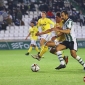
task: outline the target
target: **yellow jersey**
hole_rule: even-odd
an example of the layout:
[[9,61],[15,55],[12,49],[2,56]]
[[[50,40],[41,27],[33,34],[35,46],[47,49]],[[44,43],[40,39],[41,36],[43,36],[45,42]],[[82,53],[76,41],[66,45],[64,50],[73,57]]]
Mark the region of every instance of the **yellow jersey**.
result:
[[35,27],[31,27],[29,31],[30,33],[31,40],[37,40],[38,39],[38,35],[37,37],[36,34],[38,31],[38,30],[37,26],[33,26]]
[[43,32],[44,31],[45,31],[51,28],[50,26],[53,25],[54,27],[54,22],[52,21],[48,18],[43,18],[45,19],[41,18],[38,20],[38,22],[37,26],[40,26]]
[[[56,39],[60,42],[64,41],[65,39],[65,35],[64,34],[62,35],[57,38]],[[61,23],[56,23],[55,27],[56,26],[57,26],[61,28],[62,28],[63,24],[63,21],[59,22]],[[56,34],[59,34],[61,32],[56,32]]]

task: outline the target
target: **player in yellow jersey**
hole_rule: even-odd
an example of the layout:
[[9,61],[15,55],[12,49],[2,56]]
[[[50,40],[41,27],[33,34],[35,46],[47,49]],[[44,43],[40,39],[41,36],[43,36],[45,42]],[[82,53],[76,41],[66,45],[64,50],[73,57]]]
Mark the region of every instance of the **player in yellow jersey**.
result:
[[[51,24],[53,28],[54,26],[54,22],[50,20],[50,19],[46,17],[46,12],[43,11],[41,14],[41,18],[38,20],[37,25],[39,27],[41,27],[42,32],[43,32],[51,28]],[[44,44],[48,41],[50,41],[51,37],[50,39],[51,35],[51,33],[48,33],[46,34],[41,35],[40,41],[41,49],[40,53],[41,53],[43,48],[45,52],[46,51],[48,50],[48,47],[45,46],[44,48]]]
[[[55,28],[58,27],[62,28],[63,24],[63,20],[61,18],[60,13],[57,13],[56,16],[56,21]],[[64,34],[63,33],[62,35],[56,38],[55,35],[52,39],[56,45],[57,45],[66,39],[65,38]],[[56,50],[55,47],[52,47],[50,50],[51,53],[55,54]],[[56,35],[59,35],[61,33],[59,32],[55,32]],[[50,45],[49,42],[46,44]]]
[[36,42],[38,38],[39,37],[35,35],[38,31],[38,30],[37,26],[34,26],[35,23],[33,22],[30,23],[31,28],[30,28],[28,36],[26,37],[26,41],[29,36],[31,40],[31,42],[28,52],[24,55],[30,55],[28,54],[32,51],[32,47],[35,47],[36,50],[39,54],[39,50],[36,44]]
[[[39,33],[36,34],[39,35],[45,34],[50,32],[55,31],[54,34],[55,32],[55,34],[53,38],[52,36],[52,41],[48,41],[45,46],[52,47],[50,51],[51,53],[55,54],[56,50],[55,47],[61,42],[65,40],[65,37],[63,33],[60,37],[55,38],[57,37],[55,37],[56,35],[60,35],[60,33],[58,32],[56,32],[56,28],[57,30],[56,26],[57,27],[62,28],[63,24],[63,22],[61,18],[60,13],[57,13],[56,16],[56,23],[55,27],[47,30],[47,31]],[[32,57],[38,59],[39,61],[42,56],[46,51],[43,50],[42,55],[41,53],[38,55],[32,55]],[[68,57],[66,56],[64,56],[64,59],[67,65],[68,62]]]

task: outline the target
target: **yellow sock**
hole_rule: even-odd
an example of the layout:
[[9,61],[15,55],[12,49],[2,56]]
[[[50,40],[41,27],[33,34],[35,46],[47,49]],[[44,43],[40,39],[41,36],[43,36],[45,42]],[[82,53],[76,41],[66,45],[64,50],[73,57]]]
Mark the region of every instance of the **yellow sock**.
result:
[[44,47],[44,46],[43,44],[41,47],[41,51]]
[[37,46],[35,48],[38,53],[39,51],[39,50]]
[[42,57],[44,53],[48,51],[48,46],[43,46],[43,48],[41,50],[40,55],[39,53],[40,57]]
[[31,45],[28,51],[30,53],[32,51],[32,47]]

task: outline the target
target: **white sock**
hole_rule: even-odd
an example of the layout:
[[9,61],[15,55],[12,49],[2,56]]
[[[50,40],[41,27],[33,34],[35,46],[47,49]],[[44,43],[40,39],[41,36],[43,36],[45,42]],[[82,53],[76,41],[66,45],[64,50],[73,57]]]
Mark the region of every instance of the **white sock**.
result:
[[60,64],[65,65],[65,63],[62,55],[62,51],[60,51],[56,52],[56,53],[60,62]]
[[85,64],[83,60],[78,56],[77,55],[76,59],[81,65],[85,67]]

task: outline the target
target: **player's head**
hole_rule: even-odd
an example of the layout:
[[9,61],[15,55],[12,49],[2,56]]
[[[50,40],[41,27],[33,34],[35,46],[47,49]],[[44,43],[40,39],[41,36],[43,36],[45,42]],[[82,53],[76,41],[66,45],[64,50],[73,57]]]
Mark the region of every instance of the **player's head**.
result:
[[61,21],[61,14],[62,13],[58,12],[56,14],[56,23],[62,22]]
[[42,11],[41,16],[42,18],[46,18],[46,12],[44,11]]
[[31,21],[30,25],[32,28],[35,24],[35,22]]
[[62,11],[61,13],[61,17],[63,20],[67,20],[68,18],[68,12],[66,11]]

